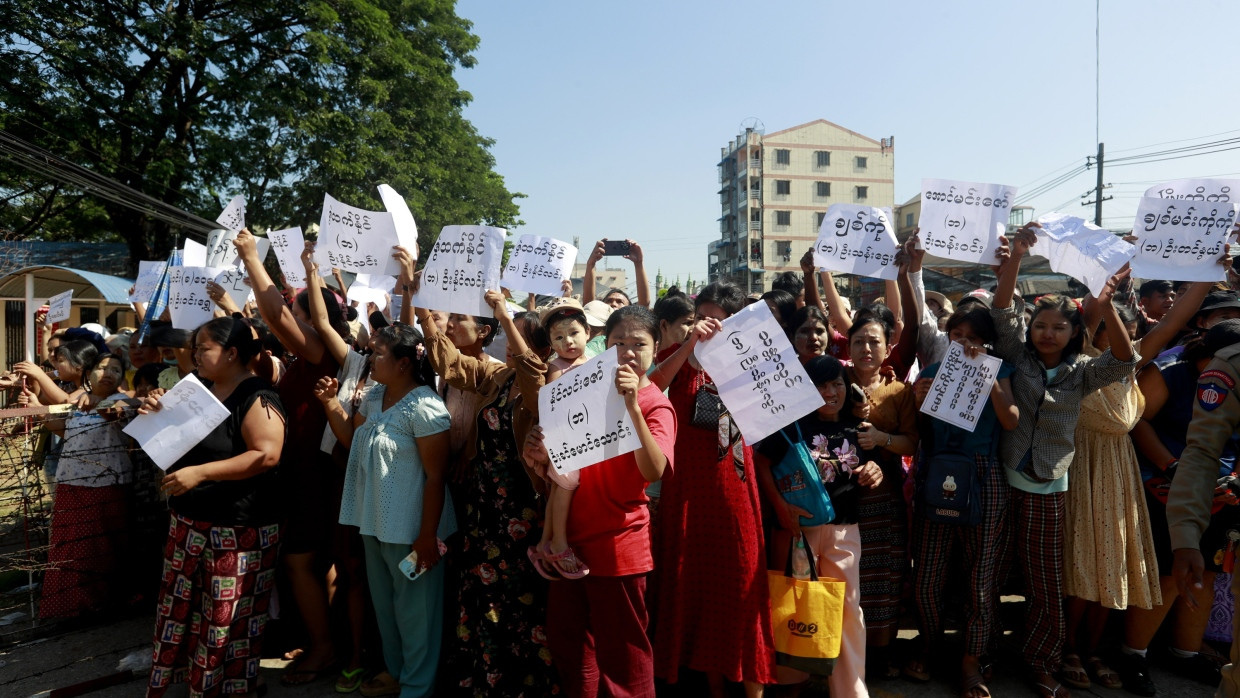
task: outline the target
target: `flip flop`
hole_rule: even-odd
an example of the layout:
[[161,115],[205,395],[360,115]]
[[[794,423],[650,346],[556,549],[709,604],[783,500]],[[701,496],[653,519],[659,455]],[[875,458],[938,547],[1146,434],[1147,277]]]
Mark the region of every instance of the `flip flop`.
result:
[[1120,675],[1115,670],[1110,667],[1098,656],[1090,656],[1085,659],[1085,665],[1087,670],[1093,681],[1104,688],[1113,689],[1117,689],[1122,688],[1122,681]]
[[1082,664],[1080,656],[1074,653],[1069,653],[1062,656],[1059,678],[1062,682],[1074,688],[1083,689],[1089,689],[1091,685],[1088,673]]
[[358,690],[362,686],[365,667],[358,667],[352,670],[342,669],[335,685],[335,692],[343,694],[352,693]]
[[398,695],[401,691],[401,686],[391,674],[384,670],[368,681],[364,682],[360,690],[362,695],[368,698],[373,698],[381,696]]
[[301,667],[302,661],[300,657],[296,662],[286,669],[279,680],[281,684],[288,687],[306,685],[327,677],[335,673],[334,668],[336,660],[332,659],[315,669],[306,669]]
[[535,546],[530,546],[527,550],[527,555],[532,565],[538,574],[550,581],[556,581],[562,579],[554,566],[548,564],[544,553]]
[[552,564],[559,573],[566,579],[574,580],[582,578],[590,573],[589,567],[577,557],[570,546],[560,553],[543,553],[543,558]]

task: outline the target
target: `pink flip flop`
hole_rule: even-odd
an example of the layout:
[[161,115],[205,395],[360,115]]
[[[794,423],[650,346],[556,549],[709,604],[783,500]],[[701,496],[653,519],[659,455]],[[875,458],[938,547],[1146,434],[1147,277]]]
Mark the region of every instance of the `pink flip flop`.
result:
[[544,552],[540,550],[537,546],[530,546],[527,550],[527,555],[536,572],[549,581],[554,581],[562,579],[554,567],[547,562]]
[[[560,553],[545,551],[542,554],[544,560],[552,564],[558,573],[566,579],[574,580],[579,579],[589,574],[589,567],[577,557],[570,546]],[[565,567],[575,567],[576,569],[571,571]]]

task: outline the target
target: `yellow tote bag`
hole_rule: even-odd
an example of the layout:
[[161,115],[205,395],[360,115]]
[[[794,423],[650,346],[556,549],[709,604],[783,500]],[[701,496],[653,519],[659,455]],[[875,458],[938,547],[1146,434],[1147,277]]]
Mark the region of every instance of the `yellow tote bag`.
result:
[[774,642],[777,664],[817,675],[830,675],[840,653],[843,607],[845,595],[845,581],[818,577],[812,551],[806,546],[810,567],[810,580],[797,579],[792,576],[792,554],[784,574],[768,571],[768,581]]

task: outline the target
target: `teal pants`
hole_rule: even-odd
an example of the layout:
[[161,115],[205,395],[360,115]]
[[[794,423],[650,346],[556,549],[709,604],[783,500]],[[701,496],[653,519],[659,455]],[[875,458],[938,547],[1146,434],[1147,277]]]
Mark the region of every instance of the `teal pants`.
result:
[[398,568],[399,562],[411,552],[410,545],[385,543],[372,536],[364,536],[365,559],[370,591],[382,642],[384,662],[388,671],[401,685],[401,698],[420,698],[432,694],[440,656],[443,613],[444,563],[440,563],[411,582]]

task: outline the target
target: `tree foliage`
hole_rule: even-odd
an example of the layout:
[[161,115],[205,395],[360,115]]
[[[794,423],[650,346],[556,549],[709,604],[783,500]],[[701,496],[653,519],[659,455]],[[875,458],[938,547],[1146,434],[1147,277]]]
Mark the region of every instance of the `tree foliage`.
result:
[[[381,208],[374,185],[387,182],[406,197],[419,225],[420,243],[425,247],[446,224],[518,225],[518,206],[494,167],[490,144],[461,114],[471,97],[453,78],[456,67],[471,68],[478,39],[450,0],[315,0],[281,3],[264,0],[6,0],[0,12],[0,128],[70,160],[187,211],[212,220],[235,193],[246,197],[249,221],[273,227],[317,223],[325,191],[356,207]],[[84,239],[112,236],[128,241],[133,260],[162,258],[182,233],[141,213],[38,178],[0,159],[0,225],[39,238]]]

